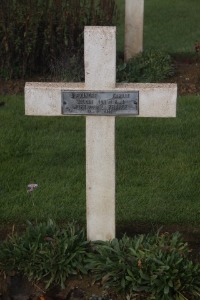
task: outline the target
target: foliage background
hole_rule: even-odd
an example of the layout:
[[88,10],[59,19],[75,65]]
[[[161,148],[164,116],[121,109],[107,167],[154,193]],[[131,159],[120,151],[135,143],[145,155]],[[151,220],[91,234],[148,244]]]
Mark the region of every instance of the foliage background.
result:
[[83,31],[84,25],[111,25],[115,23],[117,14],[115,0],[99,0],[95,1],[81,0],[22,0],[18,1],[14,0],[1,0],[0,7],[0,76],[6,79],[11,78],[22,77],[36,73],[46,72],[50,69],[50,65],[54,65],[56,61],[62,58],[69,59],[77,54],[81,55],[83,48]]

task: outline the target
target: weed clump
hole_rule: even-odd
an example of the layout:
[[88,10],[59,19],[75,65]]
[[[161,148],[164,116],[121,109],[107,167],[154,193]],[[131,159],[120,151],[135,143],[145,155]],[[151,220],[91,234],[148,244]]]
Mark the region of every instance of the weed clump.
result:
[[[83,274],[90,275],[93,280],[101,283],[105,290],[112,290],[126,295],[127,299],[153,299],[157,300],[184,299],[198,299],[200,296],[200,264],[192,262],[189,257],[190,250],[187,243],[185,243],[179,233],[170,234],[166,233],[162,233],[135,236],[134,238],[130,238],[125,235],[120,239],[114,239],[110,241],[96,241],[92,242],[86,241],[85,231],[73,223],[61,228],[51,220],[46,223],[42,223],[35,225],[29,223],[27,230],[21,235],[12,235],[0,245],[0,273],[7,273],[14,272],[18,275],[27,277],[29,281],[45,283],[47,289],[55,285],[64,288],[67,279],[71,277]],[[97,299],[94,296],[90,299]]]
[[152,50],[147,50],[139,54],[125,63],[119,63],[117,70],[117,81],[120,82],[160,82],[174,75],[175,71],[172,61],[171,56],[160,50],[150,49]]
[[7,272],[15,271],[27,277],[31,281],[36,282],[41,281],[46,284],[46,290],[52,285],[58,285],[64,288],[64,283],[68,277],[80,274],[86,273],[85,265],[86,265],[85,259],[88,249],[88,243],[86,240],[85,232],[76,225],[72,223],[61,229],[56,223],[50,220],[46,223],[40,223],[36,225],[29,223],[25,233],[20,236],[16,234],[12,235],[4,242],[0,245],[0,270]]

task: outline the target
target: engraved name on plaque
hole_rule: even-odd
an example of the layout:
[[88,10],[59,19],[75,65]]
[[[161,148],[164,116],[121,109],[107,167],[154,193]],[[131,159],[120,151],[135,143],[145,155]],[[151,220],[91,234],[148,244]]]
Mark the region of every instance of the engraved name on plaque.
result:
[[68,91],[62,90],[62,98],[61,96],[62,102],[62,114],[65,115],[110,115],[114,116],[127,115],[139,115],[139,92],[137,91],[126,92],[118,91],[84,91],[86,90],[80,91]]

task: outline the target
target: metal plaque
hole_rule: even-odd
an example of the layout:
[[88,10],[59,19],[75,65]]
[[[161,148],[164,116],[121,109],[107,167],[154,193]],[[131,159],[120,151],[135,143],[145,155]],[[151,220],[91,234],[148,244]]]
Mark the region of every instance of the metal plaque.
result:
[[86,90],[78,91],[72,91],[62,90],[62,98],[61,96],[62,102],[62,115],[102,115],[106,116],[109,115],[113,116],[130,115],[139,115],[139,91],[124,92],[126,91],[84,91]]

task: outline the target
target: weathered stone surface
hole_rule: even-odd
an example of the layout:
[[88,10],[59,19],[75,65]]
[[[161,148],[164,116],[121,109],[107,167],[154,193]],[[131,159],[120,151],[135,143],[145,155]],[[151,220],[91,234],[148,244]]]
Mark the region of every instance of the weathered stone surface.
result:
[[65,90],[69,89],[76,90],[84,88],[84,83],[55,83],[44,82],[46,83],[38,82],[27,82],[25,85],[25,115],[48,116],[61,116],[61,90]]
[[138,53],[143,51],[143,34],[144,4],[144,0],[126,0],[125,3],[125,38],[124,51],[125,59],[126,61],[131,58],[138,54]]
[[[164,84],[134,83],[125,83],[121,84],[116,84],[115,91],[122,91],[126,92],[131,91],[139,91],[139,114],[137,117],[176,117],[176,111],[177,85],[168,83]],[[62,115],[61,108],[61,90],[78,90],[83,89],[88,90],[88,87],[82,83],[26,83],[25,90],[25,111],[26,115],[38,115],[57,116]],[[136,117],[135,115],[130,115],[130,117]]]
[[109,117],[105,116],[101,117],[88,117],[87,115],[86,120],[86,177],[87,209],[87,235],[89,240],[109,240],[115,238],[115,117]]
[[[89,240],[109,240],[115,237],[115,116],[104,116],[100,117],[92,116],[86,116],[86,175],[87,221],[87,236]],[[85,88],[93,90],[106,90],[115,88],[116,76],[116,29],[113,27],[89,27],[85,29],[85,53],[84,57],[85,65]]]
[[93,26],[89,26],[85,27],[84,34],[84,54],[85,76],[85,85],[87,89],[96,90],[102,90],[111,89],[115,86],[116,78],[116,27]]

